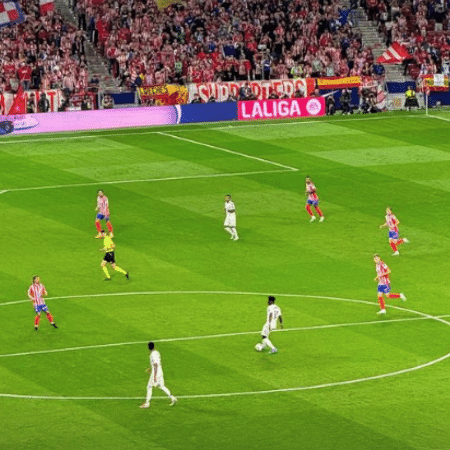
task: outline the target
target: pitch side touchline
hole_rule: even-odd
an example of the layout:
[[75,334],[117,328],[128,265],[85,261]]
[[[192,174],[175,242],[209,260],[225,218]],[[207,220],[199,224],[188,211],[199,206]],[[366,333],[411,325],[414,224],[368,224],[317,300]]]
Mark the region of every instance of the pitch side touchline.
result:
[[428,117],[444,121],[450,122],[450,119],[448,118],[441,117],[432,115],[428,115]]
[[[214,123],[235,123],[235,125],[231,125],[215,127],[201,127],[198,125],[207,125],[209,123],[183,124],[177,127],[170,127],[170,133],[178,132],[177,133],[226,129],[239,128],[277,126],[287,125],[320,124],[318,123],[333,124],[357,121],[388,120],[399,118],[412,118],[417,117],[422,118],[428,116],[422,115],[416,115],[411,114],[396,117],[392,116],[381,117],[379,116],[373,117],[371,116],[363,118],[349,118],[333,120],[315,120],[288,122],[275,122],[269,123],[267,122],[251,124],[238,124],[237,122],[225,121],[219,121]],[[139,132],[134,132],[122,133],[99,135],[67,136],[27,139],[14,139],[14,137],[6,137],[2,138],[2,144],[36,143],[42,141],[51,141],[72,140],[88,138],[102,138],[117,137],[135,135],[158,134],[158,131],[145,131]],[[101,130],[85,130],[91,133],[107,133],[112,130],[103,129]],[[184,129],[189,126],[198,126],[200,127],[193,129]],[[68,134],[80,132],[69,132],[62,132]],[[141,129],[146,129],[150,127],[144,127]],[[52,133],[44,133],[47,134],[54,134]]]
[[174,135],[163,132],[157,132],[157,134],[164,136],[170,137],[175,139],[191,143],[203,146],[231,154],[236,155],[254,160],[265,163],[277,166],[286,169],[293,171],[298,171],[298,169],[290,166],[275,162],[270,160],[249,155],[239,152],[209,144],[178,136],[174,136]]
[[[181,399],[215,398],[250,395],[258,395],[283,392],[288,392],[317,389],[351,384],[390,377],[422,369],[443,361],[450,357],[450,353],[436,359],[420,365],[389,373],[351,380],[340,381],[316,385],[289,388],[285,388],[257,391],[208,394],[201,394],[178,396]],[[121,295],[153,295],[157,294],[161,295],[174,294],[204,294],[209,295],[218,294],[241,295],[257,295],[266,296],[266,293],[237,292],[217,291],[154,291],[152,292],[146,292],[106,294],[101,294],[58,297],[53,297],[53,299],[60,299],[98,297]],[[53,396],[40,396],[16,394],[0,394],[0,397],[9,398],[37,399],[52,400],[140,400],[144,397],[75,397]],[[297,294],[271,294],[281,297],[308,298],[325,299],[375,305],[376,303],[363,300],[351,299],[336,297],[317,296]],[[390,305],[386,305],[390,308],[397,309],[407,312],[410,312],[422,316],[417,319],[430,319],[438,321],[450,327],[450,323],[444,320],[440,317],[405,308]],[[162,340],[158,342],[166,342],[171,340],[209,338],[207,337],[192,337],[190,338],[177,338]],[[373,323],[389,322],[389,320],[373,321]],[[27,300],[16,302],[10,302],[9,304],[23,303]],[[341,324],[336,326],[348,326],[351,324]],[[258,332],[244,332],[244,334],[252,334]],[[106,346],[119,345],[117,344],[104,344]],[[154,397],[154,399],[162,399],[166,397]],[[25,354],[17,354],[13,356],[19,356]],[[13,355],[3,355],[3,357],[11,356]],[[392,322],[400,320],[393,319]],[[407,318],[412,320],[415,318]]]
[[226,177],[230,177],[252,175],[271,173],[292,172],[292,169],[278,169],[274,170],[258,171],[208,174],[204,175],[198,175],[175,177],[129,180],[124,180],[100,182],[94,182],[74,184],[59,185],[41,186],[22,188],[13,188],[1,191],[0,190],[0,195],[9,192],[31,191],[38,190],[69,188],[84,187],[88,186],[120,184],[143,183],[165,181],[172,181],[194,179],[196,179]]

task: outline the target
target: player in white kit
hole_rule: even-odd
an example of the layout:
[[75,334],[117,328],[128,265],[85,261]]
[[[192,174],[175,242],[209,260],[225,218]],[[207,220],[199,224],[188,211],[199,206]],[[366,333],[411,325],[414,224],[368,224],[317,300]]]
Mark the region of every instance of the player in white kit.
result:
[[231,234],[231,239],[235,241],[239,239],[236,229],[236,218],[235,205],[231,199],[231,195],[225,195],[225,203],[224,207],[226,214],[224,225],[225,230]]
[[269,296],[268,298],[267,317],[266,321],[261,332],[262,339],[262,343],[259,348],[262,350],[267,346],[271,349],[269,353],[275,353],[278,351],[269,339],[270,332],[276,329],[278,320],[280,324],[280,328],[283,328],[282,313],[280,308],[275,304],[275,300],[276,300],[274,296]]
[[139,408],[149,408],[152,395],[153,387],[157,387],[167,394],[171,401],[170,407],[172,406],[177,402],[177,398],[171,394],[168,388],[165,387],[164,378],[161,362],[161,358],[160,354],[157,350],[153,350],[155,346],[153,342],[149,342],[148,347],[150,351],[150,363],[151,367],[146,370],[150,374],[150,378],[147,387],[147,392],[146,401]]

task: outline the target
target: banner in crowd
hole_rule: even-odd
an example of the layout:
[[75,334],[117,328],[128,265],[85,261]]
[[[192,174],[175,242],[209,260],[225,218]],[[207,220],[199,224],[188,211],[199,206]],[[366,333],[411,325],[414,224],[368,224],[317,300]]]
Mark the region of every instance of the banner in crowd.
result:
[[315,83],[314,79],[309,78],[307,79],[264,80],[205,83],[192,83],[188,85],[189,93],[189,103],[193,100],[195,95],[198,94],[202,102],[206,102],[212,97],[218,102],[226,101],[230,95],[238,98],[240,89],[248,83],[249,87],[258,100],[263,100],[267,99],[271,93],[275,93],[280,97],[286,95],[290,98],[294,96],[295,92],[299,89],[303,96],[309,96],[314,91]]
[[50,12],[54,11],[54,0],[40,0],[40,13],[41,15],[45,15]]
[[402,46],[399,42],[393,42],[391,46],[375,61],[379,64],[401,64],[404,60],[409,59],[412,57],[409,53],[406,47]]
[[329,89],[331,90],[357,87],[361,86],[362,81],[360,76],[353,76],[351,77],[339,77],[317,78],[317,85],[319,89]]
[[317,116],[321,116],[325,115],[325,97],[315,97],[313,98],[297,98],[291,99],[269,100],[245,101],[238,103],[238,120],[244,120],[279,119]]
[[[42,94],[45,93],[48,101],[49,101],[49,112],[57,112],[63,101],[64,97],[61,90],[33,91],[22,91],[18,90],[17,94],[7,93],[0,93],[0,115],[15,114],[25,114],[27,105],[30,101],[37,113],[37,106]],[[14,102],[15,98],[17,102]]]
[[444,92],[449,92],[449,78],[447,75],[439,74],[435,74],[433,75],[423,75],[419,77],[418,82],[419,87],[421,91],[439,92],[437,91]]
[[148,106],[154,106],[179,105],[187,103],[189,94],[187,88],[183,86],[164,84],[165,85],[144,86],[138,87],[138,93],[144,106],[149,102],[153,104]]
[[16,1],[0,1],[0,28],[3,27],[21,23],[25,21],[25,16],[22,10],[19,5]]

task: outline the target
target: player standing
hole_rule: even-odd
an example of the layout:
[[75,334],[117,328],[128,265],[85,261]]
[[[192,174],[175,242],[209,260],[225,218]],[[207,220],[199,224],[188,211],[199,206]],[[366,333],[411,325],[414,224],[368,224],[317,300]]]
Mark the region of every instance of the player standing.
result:
[[380,306],[380,310],[377,314],[386,314],[384,296],[390,299],[399,298],[404,301],[406,301],[406,296],[402,293],[390,293],[391,289],[389,276],[391,271],[387,265],[383,262],[378,254],[374,254],[373,258],[376,265],[376,271],[377,275],[375,280],[378,284],[378,301]]
[[28,288],[28,298],[32,301],[36,314],[34,325],[35,330],[37,331],[39,327],[40,318],[41,312],[45,312],[48,319],[50,323],[54,328],[58,328],[54,321],[53,317],[44,301],[43,297],[48,295],[48,294],[44,285],[40,283],[40,276],[34,276],[32,285]]
[[276,298],[273,296],[269,296],[268,299],[267,315],[266,322],[263,327],[261,334],[262,339],[261,350],[267,346],[271,349],[269,353],[275,353],[278,351],[269,339],[270,331],[277,329],[277,320],[280,324],[280,328],[283,328],[282,313],[280,308],[275,304]]
[[307,197],[306,205],[306,209],[311,218],[309,222],[315,222],[316,218],[312,210],[311,206],[312,204],[320,217],[320,222],[324,222],[325,218],[319,206],[318,207],[319,202],[319,198],[316,192],[316,188],[311,179],[308,176],[305,181],[306,187],[305,193]]
[[98,251],[104,251],[105,255],[101,264],[102,269],[106,276],[105,281],[110,281],[111,278],[107,269],[106,266],[109,263],[115,271],[122,273],[129,279],[129,273],[116,265],[115,260],[115,245],[112,240],[110,236],[107,236],[105,230],[100,230],[100,237],[104,238],[104,247]]
[[406,238],[399,239],[399,231],[398,226],[400,223],[396,216],[392,212],[391,208],[389,206],[386,210],[385,223],[379,226],[384,229],[385,227],[389,228],[388,236],[389,238],[389,243],[393,251],[394,251],[393,256],[399,256],[398,246],[404,243],[409,243],[409,240]]
[[231,195],[225,195],[225,203],[224,207],[226,215],[224,225],[225,230],[231,234],[231,239],[235,241],[239,239],[236,229],[236,216],[235,205],[231,199]]
[[113,232],[113,228],[110,219],[109,204],[108,199],[102,190],[98,190],[97,204],[96,211],[98,212],[96,218],[95,223],[98,233],[94,238],[102,238],[101,233],[102,227],[100,221],[104,219],[106,222],[107,227],[110,234],[110,237],[114,237]]
[[159,352],[153,348],[155,347],[154,342],[149,342],[148,346],[150,353],[150,368],[146,369],[146,373],[150,373],[150,377],[149,381],[147,385],[147,392],[146,401],[139,407],[144,409],[150,407],[150,402],[151,400],[153,387],[157,387],[167,394],[167,395],[171,400],[170,406],[174,406],[177,401],[177,397],[173,396],[167,387],[165,387],[164,377],[161,362],[161,357]]

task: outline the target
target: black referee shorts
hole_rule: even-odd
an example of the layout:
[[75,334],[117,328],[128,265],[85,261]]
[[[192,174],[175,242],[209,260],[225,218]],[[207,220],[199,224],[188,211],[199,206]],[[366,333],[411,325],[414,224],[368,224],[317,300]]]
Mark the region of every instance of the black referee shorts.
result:
[[115,256],[114,252],[107,252],[104,257],[103,260],[108,263],[113,264],[115,264]]

